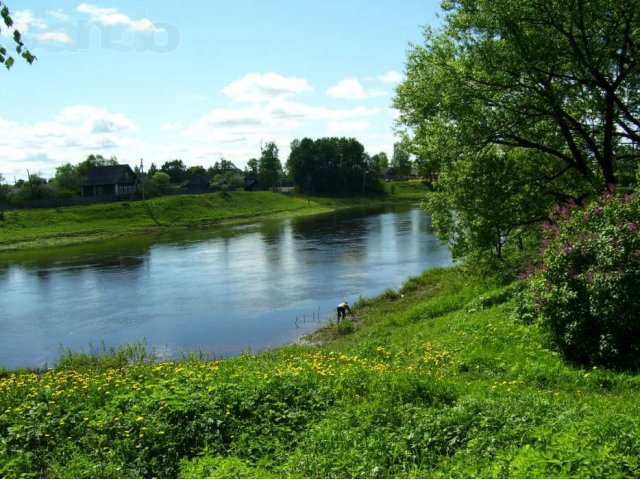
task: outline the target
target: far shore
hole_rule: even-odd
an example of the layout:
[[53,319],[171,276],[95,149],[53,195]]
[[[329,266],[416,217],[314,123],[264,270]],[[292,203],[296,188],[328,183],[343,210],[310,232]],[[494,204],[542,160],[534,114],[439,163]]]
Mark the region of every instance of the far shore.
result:
[[384,206],[398,204],[419,203],[428,191],[422,182],[396,182],[393,194],[387,193],[382,195],[349,197],[308,197],[303,194],[262,192],[231,192],[225,195],[221,193],[160,197],[149,200],[57,208],[4,211],[4,219],[0,221],[0,253],[52,248],[93,243],[111,239],[143,235],[157,235],[171,231],[204,229],[255,222],[268,219],[310,215],[352,208]]

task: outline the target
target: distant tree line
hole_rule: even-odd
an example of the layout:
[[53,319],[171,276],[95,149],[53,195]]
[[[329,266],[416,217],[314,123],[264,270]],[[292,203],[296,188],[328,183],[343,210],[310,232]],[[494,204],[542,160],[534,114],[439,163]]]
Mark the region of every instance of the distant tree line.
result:
[[291,144],[291,150],[287,164],[287,169],[291,178],[301,191],[310,194],[353,194],[372,193],[382,191],[382,185],[379,174],[380,169],[378,164],[379,158],[374,159],[365,153],[363,145],[353,138],[341,138],[331,137],[314,140],[307,138],[300,140],[294,140]]
[[[377,193],[383,191],[381,172],[388,167],[393,168],[394,178],[406,178],[415,167],[420,168],[419,159],[412,161],[408,152],[400,143],[395,144],[391,162],[384,151],[369,157],[363,145],[354,138],[327,137],[314,140],[307,138],[292,141],[290,154],[284,165],[280,158],[279,148],[274,141],[267,142],[261,147],[260,157],[250,159],[243,171],[231,161],[221,158],[208,167],[197,165],[188,167],[182,159],[169,160],[158,166],[153,162],[145,172],[137,165],[132,166],[139,180],[137,195],[148,197],[188,191],[180,188],[187,186],[190,181],[196,180],[209,191],[228,191],[243,188],[254,190],[275,190],[283,186],[296,186],[300,192],[311,194],[354,194]],[[99,154],[91,154],[83,161],[76,164],[66,163],[57,167],[54,176],[48,179],[37,173],[29,173],[26,180],[20,179],[12,184],[4,183],[8,180],[0,175],[0,202],[16,203],[32,200],[71,198],[81,196],[83,181],[91,167],[115,165],[119,163],[115,156],[105,157]]]

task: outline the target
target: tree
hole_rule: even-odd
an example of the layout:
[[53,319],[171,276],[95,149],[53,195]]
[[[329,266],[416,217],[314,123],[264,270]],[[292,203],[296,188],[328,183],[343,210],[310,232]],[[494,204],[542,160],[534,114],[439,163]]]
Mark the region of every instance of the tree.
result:
[[145,183],[144,187],[149,196],[155,196],[162,195],[168,192],[171,187],[171,183],[169,175],[162,171],[156,171],[153,175],[149,175],[149,176]]
[[282,171],[282,166],[278,156],[278,148],[275,142],[268,142],[262,150],[258,165],[258,177],[259,185],[263,188],[272,188],[275,192],[276,185]]
[[0,201],[6,201],[8,198],[9,192],[11,191],[11,187],[9,185],[5,184],[5,180],[2,174],[0,174]]
[[380,153],[373,155],[372,160],[375,164],[379,170],[389,167],[389,162],[387,154],[384,152],[380,152]]
[[187,180],[192,178],[195,176],[199,176],[206,177],[207,173],[206,169],[202,166],[197,165],[199,166],[191,166],[186,169],[185,173],[185,177]]
[[[631,145],[640,141],[640,69],[638,54],[640,43],[640,0],[452,0],[445,3],[445,24],[441,31],[425,30],[425,45],[411,47],[407,60],[407,78],[398,87],[394,105],[400,112],[399,124],[403,126],[412,152],[425,159],[434,159],[442,178],[434,184],[441,197],[462,198],[459,190],[474,181],[461,175],[475,175],[496,158],[510,158],[508,174],[500,175],[499,195],[507,206],[516,203],[521,210],[514,218],[520,225],[509,232],[520,231],[540,217],[539,206],[570,200],[580,202],[618,182],[617,173],[623,163],[628,171],[637,165],[638,153]],[[492,214],[477,208],[449,223],[451,230],[442,237],[452,240],[456,229],[472,230],[476,224],[488,222]],[[482,205],[495,191],[475,188],[465,194],[468,205]],[[456,201],[432,204],[434,220],[448,218]],[[539,203],[527,205],[517,199],[526,185]]]
[[61,196],[70,196],[79,195],[81,191],[82,177],[79,173],[79,169],[78,166],[67,163],[66,164],[56,167],[56,172],[53,181],[58,189]]
[[149,177],[153,177],[155,174],[155,173],[159,171],[155,163],[152,162],[147,172],[146,172]]
[[245,169],[246,174],[250,174],[257,178],[258,172],[258,167],[259,163],[257,159],[253,158],[247,162],[247,166],[246,171]]
[[394,150],[391,165],[394,169],[397,175],[405,177],[409,176],[411,172],[412,165],[409,154],[403,147],[400,143],[394,143]]
[[99,166],[103,166],[118,165],[118,161],[115,156],[109,157],[111,158],[106,158],[101,155],[90,154],[87,159],[77,165],[77,171],[80,177],[86,177],[88,172],[89,168]]
[[159,170],[170,176],[171,183],[178,184],[183,183],[186,179],[186,172],[187,168],[183,161],[179,159],[174,160],[165,162]]
[[331,137],[314,140],[305,138],[292,144],[292,149],[287,162],[287,167],[290,176],[302,192],[322,194],[328,193],[351,194],[369,192],[379,192],[382,188],[378,173],[378,166],[364,151],[364,147],[355,138],[341,138]]
[[[22,40],[22,36],[18,30],[13,29],[12,40],[13,45],[17,54],[19,54],[27,63],[32,64],[36,59],[25,46]],[[4,3],[0,1],[0,15],[2,18],[2,22],[0,22],[0,27],[3,22],[6,29],[12,29],[13,23],[8,7]],[[9,54],[7,48],[0,44],[0,64],[4,64],[7,69],[11,68],[15,62],[14,58]],[[0,33],[2,32],[2,28],[0,28]]]
[[586,181],[596,184],[600,190],[616,182],[616,160],[625,144],[640,142],[640,68],[638,55],[640,46],[640,2],[636,0],[453,0],[446,3],[447,12],[446,23],[441,33],[425,31],[425,45],[412,47],[408,55],[407,78],[398,88],[395,105],[401,112],[400,122],[413,131],[413,142],[427,145],[444,132],[451,137],[456,150],[463,153],[465,148],[477,151],[492,145],[535,151],[556,161],[556,167],[548,178],[552,180],[571,170],[577,171]]
[[210,168],[208,173],[211,175],[211,185],[213,188],[220,189],[224,191],[242,186],[244,179],[243,172],[232,162],[223,158],[219,162],[215,162],[214,166]]

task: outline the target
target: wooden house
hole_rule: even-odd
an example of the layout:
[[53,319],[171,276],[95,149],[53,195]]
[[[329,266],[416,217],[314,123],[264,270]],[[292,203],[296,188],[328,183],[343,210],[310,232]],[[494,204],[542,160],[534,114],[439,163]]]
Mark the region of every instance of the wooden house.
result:
[[90,167],[85,178],[82,183],[82,196],[90,198],[119,200],[132,199],[135,193],[138,182],[136,175],[129,165],[112,165],[110,166],[100,166]]

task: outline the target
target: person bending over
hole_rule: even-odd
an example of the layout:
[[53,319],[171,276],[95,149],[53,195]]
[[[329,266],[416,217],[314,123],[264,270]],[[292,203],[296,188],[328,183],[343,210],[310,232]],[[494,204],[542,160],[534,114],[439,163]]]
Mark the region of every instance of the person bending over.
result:
[[352,316],[352,312],[347,302],[345,301],[344,301],[337,306],[337,322],[339,322],[341,318],[346,318],[347,313]]

